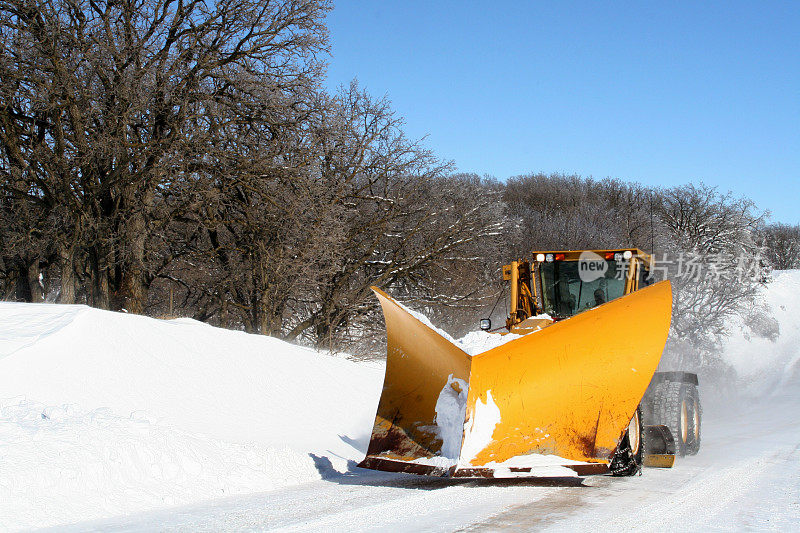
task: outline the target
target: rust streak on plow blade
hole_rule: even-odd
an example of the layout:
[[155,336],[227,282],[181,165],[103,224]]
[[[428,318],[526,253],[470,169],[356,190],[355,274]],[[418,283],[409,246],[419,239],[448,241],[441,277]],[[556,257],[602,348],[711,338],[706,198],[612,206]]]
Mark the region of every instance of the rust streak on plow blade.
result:
[[[361,466],[381,470],[470,477],[537,475],[541,468],[566,468],[580,475],[607,472],[607,466],[658,365],[668,332],[671,312],[671,286],[666,280],[549,326],[472,357],[421,322],[381,290],[374,289],[384,312],[388,336],[386,375],[367,455]],[[437,419],[437,403],[443,395],[463,403],[463,413],[455,425]]]

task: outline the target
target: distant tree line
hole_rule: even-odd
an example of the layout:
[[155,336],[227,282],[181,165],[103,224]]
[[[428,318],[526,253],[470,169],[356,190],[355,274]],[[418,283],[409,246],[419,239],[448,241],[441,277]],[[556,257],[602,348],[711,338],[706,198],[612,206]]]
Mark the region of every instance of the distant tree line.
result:
[[800,268],[800,225],[790,225],[779,223],[766,226],[763,231],[764,247],[767,260],[775,269],[781,270],[796,269]]
[[[403,132],[403,124],[385,98],[375,98],[354,83],[332,93],[321,88],[329,44],[324,19],[331,6],[325,0],[284,0],[279,2],[174,0],[0,0],[0,297],[7,300],[76,303],[155,316],[177,315],[333,349],[373,352],[383,324],[369,286],[379,286],[447,323],[455,334],[465,333],[485,314],[503,312],[500,266],[535,249],[638,246],[655,254],[748,257],[758,265],[761,280],[770,268],[797,268],[800,255],[798,227],[768,225],[752,203],[701,185],[656,189],[609,179],[599,181],[575,176],[530,174],[505,181],[453,172],[452,166]],[[724,332],[724,318],[748,308],[759,282],[734,282],[736,262],[719,265],[719,277],[698,282],[676,282],[674,337],[705,348]]]

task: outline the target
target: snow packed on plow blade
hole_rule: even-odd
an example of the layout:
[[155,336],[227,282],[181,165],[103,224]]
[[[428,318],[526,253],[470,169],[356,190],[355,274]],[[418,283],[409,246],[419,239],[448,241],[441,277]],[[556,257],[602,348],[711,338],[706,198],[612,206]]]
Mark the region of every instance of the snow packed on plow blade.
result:
[[672,300],[670,282],[664,281],[472,356],[427,326],[381,290],[373,288],[381,303],[387,327],[387,356],[385,380],[366,457],[360,466],[372,469],[454,477],[496,477],[584,475],[605,473],[659,363],[669,330]]

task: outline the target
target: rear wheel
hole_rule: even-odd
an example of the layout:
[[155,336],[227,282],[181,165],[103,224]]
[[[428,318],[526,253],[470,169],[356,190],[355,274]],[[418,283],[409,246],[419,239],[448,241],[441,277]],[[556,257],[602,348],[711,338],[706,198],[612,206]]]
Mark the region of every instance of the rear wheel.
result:
[[[683,456],[687,453],[691,453],[688,446],[692,440],[692,420],[695,401],[691,391],[695,388],[689,384],[678,382],[665,382],[658,387],[654,401],[654,409],[657,423],[665,425],[669,428],[675,439],[675,450],[677,455]],[[697,427],[699,431],[699,423]]]
[[626,432],[619,445],[617,451],[612,459],[609,469],[613,476],[632,476],[641,471],[643,456],[642,433],[642,415],[641,408],[637,407]]

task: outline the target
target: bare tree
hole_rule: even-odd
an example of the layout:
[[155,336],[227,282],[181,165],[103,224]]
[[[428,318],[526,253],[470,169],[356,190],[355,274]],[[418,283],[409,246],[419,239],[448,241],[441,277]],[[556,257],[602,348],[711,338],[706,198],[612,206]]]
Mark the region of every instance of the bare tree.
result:
[[[316,131],[319,176],[336,217],[334,226],[340,229],[341,253],[322,274],[313,291],[297,298],[292,305],[294,323],[287,333],[288,338],[304,337],[321,346],[332,346],[345,337],[363,337],[375,330],[374,303],[369,286],[390,287],[398,293],[430,298],[435,294],[432,269],[443,271],[462,265],[473,243],[500,235],[500,219],[496,216],[502,209],[498,198],[472,178],[447,176],[448,165],[442,163],[418,142],[407,139],[401,130],[402,122],[392,111],[387,99],[374,99],[354,83],[339,92],[328,107],[331,111]],[[457,292],[452,285],[444,294]]]
[[52,244],[67,286],[62,289],[62,301],[72,300],[70,273],[83,277],[89,302],[100,307],[122,307],[142,313],[149,288],[163,262],[154,256],[153,241],[172,211],[163,208],[177,185],[183,193],[203,155],[197,153],[217,136],[209,113],[221,105],[251,112],[252,106],[236,107],[239,101],[265,96],[248,91],[257,79],[277,96],[315,82],[323,66],[315,55],[327,49],[327,32],[322,22],[329,5],[323,0],[289,0],[281,2],[173,0],[98,2],[87,0],[1,0],[0,5],[0,43],[3,58],[0,64],[0,140],[3,186],[6,193],[50,209],[63,205],[66,214]]
[[[757,212],[751,200],[720,193],[714,188],[702,185],[696,186],[692,184],[659,191],[658,216],[663,228],[660,241],[661,259],[673,284],[673,311],[671,344],[666,363],[677,361],[680,366],[712,366],[718,362],[717,343],[726,333],[725,326],[728,319],[752,308],[768,272],[768,267],[762,259],[762,248],[757,239],[757,230],[763,223],[765,214]],[[673,349],[687,342],[694,346],[695,350]]]
[[344,245],[338,213],[340,208],[330,201],[330,194],[308,163],[311,157],[302,135],[308,116],[294,122],[296,128],[287,128],[279,133],[272,127],[266,135],[263,131],[239,132],[234,143],[226,143],[214,152],[214,164],[207,177],[209,181],[201,208],[194,214],[202,226],[202,234],[196,244],[193,259],[198,257],[210,264],[214,275],[204,286],[211,308],[202,309],[204,316],[219,313],[234,317],[248,331],[284,336],[286,329],[285,320],[290,319],[289,302],[305,297],[311,291],[326,269],[334,268]]
[[765,257],[775,269],[782,270],[800,268],[800,225],[790,225],[779,223],[767,225],[761,232],[761,237],[763,240]]
[[577,176],[531,174],[508,179],[504,193],[504,198],[512,215],[517,217],[521,226],[515,251],[517,256],[527,257],[533,249],[596,249],[632,246],[649,249],[652,241],[653,229],[651,214],[652,193],[641,186],[609,179],[598,181]]
[[40,302],[45,298],[46,284],[50,282],[45,275],[50,264],[54,259],[51,240],[53,233],[50,229],[59,222],[43,206],[30,203],[7,194],[0,199],[0,287],[2,298],[30,302]]

